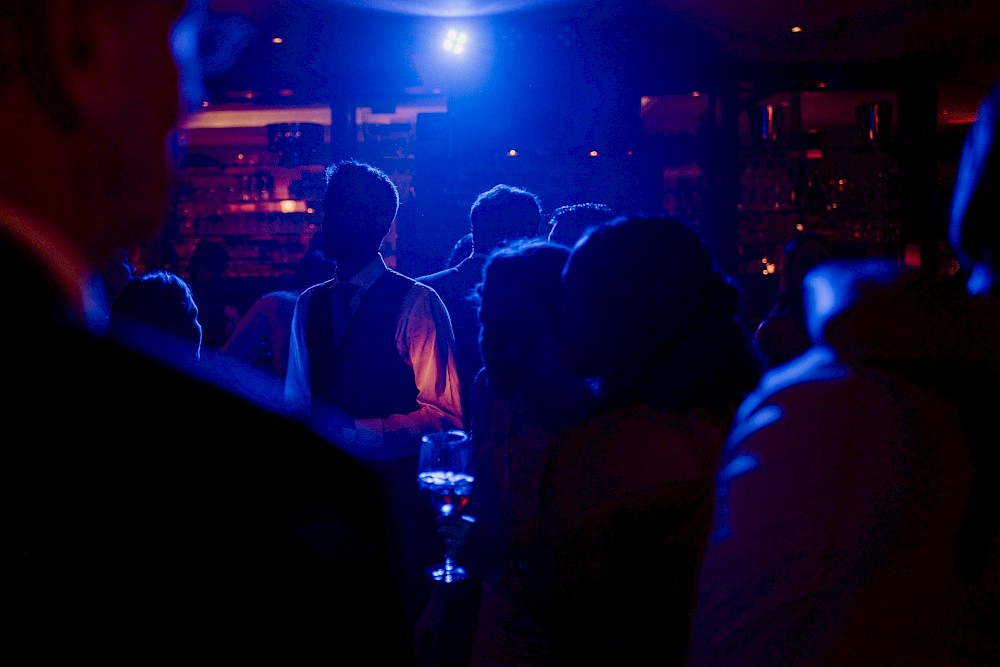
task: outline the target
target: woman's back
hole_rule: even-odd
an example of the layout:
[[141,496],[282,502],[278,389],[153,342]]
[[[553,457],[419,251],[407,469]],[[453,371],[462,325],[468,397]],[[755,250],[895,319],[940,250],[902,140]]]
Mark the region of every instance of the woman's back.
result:
[[712,514],[712,481],[730,418],[758,377],[749,334],[741,322],[738,290],[716,268],[707,248],[690,228],[665,217],[619,218],[588,230],[574,248],[563,274],[566,304],[561,318],[563,351],[572,372],[596,379],[600,395],[590,418],[559,438],[543,475],[542,532],[546,556],[547,610],[552,631],[552,659],[555,664],[682,664],[687,649],[696,572],[706,543]]
[[553,602],[553,656],[559,664],[681,664],[686,650],[696,572],[707,539],[712,511],[712,478],[725,435],[726,421],[702,409],[685,414],[666,414],[638,404],[598,416],[564,434],[549,464],[547,476],[543,484],[549,583]]

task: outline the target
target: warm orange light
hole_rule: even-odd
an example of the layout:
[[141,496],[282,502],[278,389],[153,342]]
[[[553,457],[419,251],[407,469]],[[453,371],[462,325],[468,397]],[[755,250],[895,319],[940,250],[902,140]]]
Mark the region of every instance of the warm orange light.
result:
[[518,151],[515,149],[511,149],[507,151],[507,155],[510,157],[515,157],[518,155]]
[[592,150],[587,154],[591,157],[595,157],[599,156],[599,152],[596,150]]
[[791,28],[791,32],[796,33],[801,33],[804,29],[800,26],[794,26],[792,27]]
[[287,214],[290,213],[294,213],[296,210],[298,201],[294,200],[286,199],[279,202],[280,211]]
[[280,37],[275,37],[270,41],[275,44],[282,44],[284,40]]

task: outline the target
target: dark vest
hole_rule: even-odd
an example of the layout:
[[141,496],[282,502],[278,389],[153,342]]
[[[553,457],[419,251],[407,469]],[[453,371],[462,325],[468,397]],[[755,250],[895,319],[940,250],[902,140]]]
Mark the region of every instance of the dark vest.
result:
[[365,295],[345,331],[340,345],[336,346],[333,328],[333,303],[335,284],[325,284],[317,288],[311,299],[306,325],[306,343],[308,354],[312,401],[323,400],[355,419],[380,418],[413,412],[418,408],[416,397],[418,393],[412,368],[399,355],[395,335],[403,298],[414,283],[412,279],[390,270],[377,279]]

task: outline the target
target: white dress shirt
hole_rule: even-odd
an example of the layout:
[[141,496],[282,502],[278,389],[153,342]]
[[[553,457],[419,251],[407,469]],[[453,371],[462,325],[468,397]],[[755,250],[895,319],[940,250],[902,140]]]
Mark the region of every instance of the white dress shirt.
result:
[[[387,445],[387,435],[406,432],[415,440],[423,433],[462,428],[462,414],[456,362],[454,335],[447,310],[437,293],[426,285],[415,283],[404,296],[397,322],[395,338],[399,355],[413,370],[417,391],[417,410],[406,414],[396,414],[383,418],[353,420],[353,426],[339,425],[320,431],[335,443],[367,459]],[[285,407],[299,416],[310,416],[311,399],[308,352],[306,348],[306,327],[308,308],[318,285],[304,291],[296,305],[292,320],[292,332],[284,394]],[[351,303],[351,314],[355,313],[365,293],[388,268],[379,254],[373,261],[348,281],[358,287]],[[376,456],[381,457],[390,454],[381,450]],[[389,443],[405,439],[388,438]]]

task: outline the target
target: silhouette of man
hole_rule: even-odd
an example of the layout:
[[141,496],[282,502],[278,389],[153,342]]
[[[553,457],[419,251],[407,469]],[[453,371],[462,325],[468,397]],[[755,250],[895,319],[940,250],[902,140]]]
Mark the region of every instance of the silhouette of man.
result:
[[337,263],[336,278],[304,290],[294,309],[284,396],[287,409],[304,416],[334,444],[374,463],[381,475],[395,518],[392,535],[398,558],[396,562],[408,592],[408,618],[414,623],[429,594],[429,580],[423,571],[436,558],[433,515],[414,482],[421,434],[462,427],[462,418],[454,338],[446,307],[434,290],[387,267],[378,249],[398,210],[398,192],[393,182],[377,167],[349,159],[329,168],[324,204],[324,255]]
[[439,294],[447,307],[455,334],[464,421],[466,428],[470,425],[469,400],[476,375],[483,365],[479,347],[479,325],[474,290],[482,280],[483,267],[490,253],[506,242],[537,236],[541,220],[541,207],[538,197],[525,189],[504,184],[498,184],[479,195],[471,206],[469,214],[472,232],[473,254],[455,266],[418,278],[419,282],[429,285]]
[[395,184],[378,168],[350,159],[330,167],[324,203],[324,255],[337,263],[336,278],[305,290],[295,306],[284,399],[290,410],[307,415],[339,445],[378,460],[414,454],[421,434],[461,427],[461,413],[452,329],[446,308],[435,291],[387,267],[378,249],[398,210],[398,195]]

